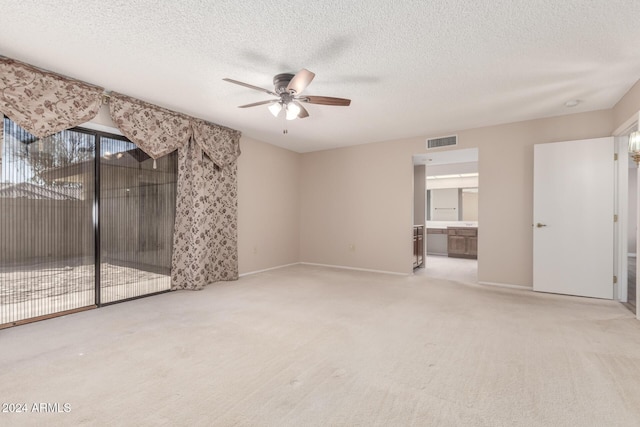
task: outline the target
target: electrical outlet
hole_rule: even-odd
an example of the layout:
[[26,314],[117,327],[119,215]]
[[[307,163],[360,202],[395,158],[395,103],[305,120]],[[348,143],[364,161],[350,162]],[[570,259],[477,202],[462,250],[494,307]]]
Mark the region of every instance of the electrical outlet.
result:
[[258,251],[257,246],[254,246],[252,252],[255,256],[256,255]]
[[348,247],[350,252],[355,252],[356,250],[355,244],[351,243]]

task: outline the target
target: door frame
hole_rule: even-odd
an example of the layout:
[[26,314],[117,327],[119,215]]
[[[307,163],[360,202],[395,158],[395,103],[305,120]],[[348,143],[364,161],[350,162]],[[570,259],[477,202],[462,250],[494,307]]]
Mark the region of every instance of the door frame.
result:
[[628,146],[628,138],[625,136],[614,136],[615,153],[618,155],[618,160],[615,164],[614,169],[615,176],[614,185],[614,213],[618,216],[618,221],[614,223],[614,272],[617,278],[617,284],[614,288],[614,299],[623,302],[627,302],[627,281],[628,277],[627,266],[627,254],[628,250],[627,233],[629,225],[628,210],[627,206],[628,202],[628,169],[627,165],[629,158],[627,146]]
[[[628,169],[627,164],[629,160],[628,145],[628,136],[631,131],[638,130],[640,119],[640,111],[638,111],[621,124],[613,133],[618,160],[617,164],[615,190],[616,200],[615,211],[618,216],[618,221],[614,233],[615,240],[614,247],[614,269],[618,278],[618,283],[615,289],[614,297],[621,302],[627,302],[627,255],[628,251],[627,240],[627,232],[631,225],[628,216]],[[637,264],[636,269],[636,318],[640,321],[640,312],[638,308],[640,304],[640,296],[638,292],[638,273],[639,267]],[[640,215],[638,215],[636,226],[636,242],[640,242]],[[640,196],[637,201],[640,206]]]

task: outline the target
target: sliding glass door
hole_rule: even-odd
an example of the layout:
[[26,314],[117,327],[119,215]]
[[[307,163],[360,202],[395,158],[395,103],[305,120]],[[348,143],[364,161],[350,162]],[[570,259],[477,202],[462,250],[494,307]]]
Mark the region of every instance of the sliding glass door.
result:
[[104,304],[169,290],[176,192],[177,154],[173,153],[155,162],[124,137],[83,129],[67,130],[39,140],[5,117],[4,122],[4,137],[0,146],[0,326],[84,307]]
[[1,147],[0,172],[0,325],[17,321],[85,307],[95,304],[94,195],[95,136],[70,130],[39,140],[9,120],[5,118],[3,143]]
[[176,153],[163,157],[155,162],[128,140],[114,136],[100,136],[100,234],[101,260],[100,267],[101,303],[107,303],[162,291],[170,289],[170,276],[172,245],[172,236],[175,214],[177,163]]

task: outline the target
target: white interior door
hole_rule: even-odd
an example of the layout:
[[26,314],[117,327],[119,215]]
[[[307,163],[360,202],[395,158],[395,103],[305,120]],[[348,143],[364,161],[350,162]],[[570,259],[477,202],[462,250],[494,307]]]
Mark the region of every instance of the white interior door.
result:
[[533,287],[535,291],[611,299],[613,298],[614,210],[614,139],[612,137],[534,145],[534,250]]

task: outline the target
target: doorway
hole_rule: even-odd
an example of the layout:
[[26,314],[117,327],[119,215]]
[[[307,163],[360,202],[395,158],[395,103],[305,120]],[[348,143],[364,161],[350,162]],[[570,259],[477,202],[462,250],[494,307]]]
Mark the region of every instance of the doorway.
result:
[[[636,279],[637,263],[637,232],[638,214],[637,210],[638,202],[638,166],[629,156],[626,161],[627,171],[627,181],[628,185],[626,193],[627,197],[626,222],[627,228],[626,236],[621,237],[627,242],[623,247],[627,251],[622,253],[622,261],[626,260],[626,267],[627,277],[625,283],[622,283],[622,287],[620,295],[621,302],[633,313],[637,313]],[[625,137],[623,141],[622,146],[626,145],[628,137]],[[634,126],[633,131],[638,127]]]
[[637,310],[638,301],[637,284],[637,266],[638,214],[638,193],[639,189],[638,182],[638,167],[629,154],[629,138],[631,134],[639,129],[639,112],[632,116],[614,132],[616,148],[618,159],[616,170],[616,206],[619,220],[616,224],[615,259],[615,267],[618,279],[615,289],[615,299],[619,301],[640,319]]
[[[424,177],[424,182],[414,182],[414,224],[424,224],[425,250],[424,263],[422,267],[414,270],[414,274],[432,278],[451,280],[466,283],[477,283],[478,259],[477,247],[479,236],[478,205],[479,193],[478,148],[440,151],[413,156],[414,177]],[[420,190],[425,194],[421,197]]]

